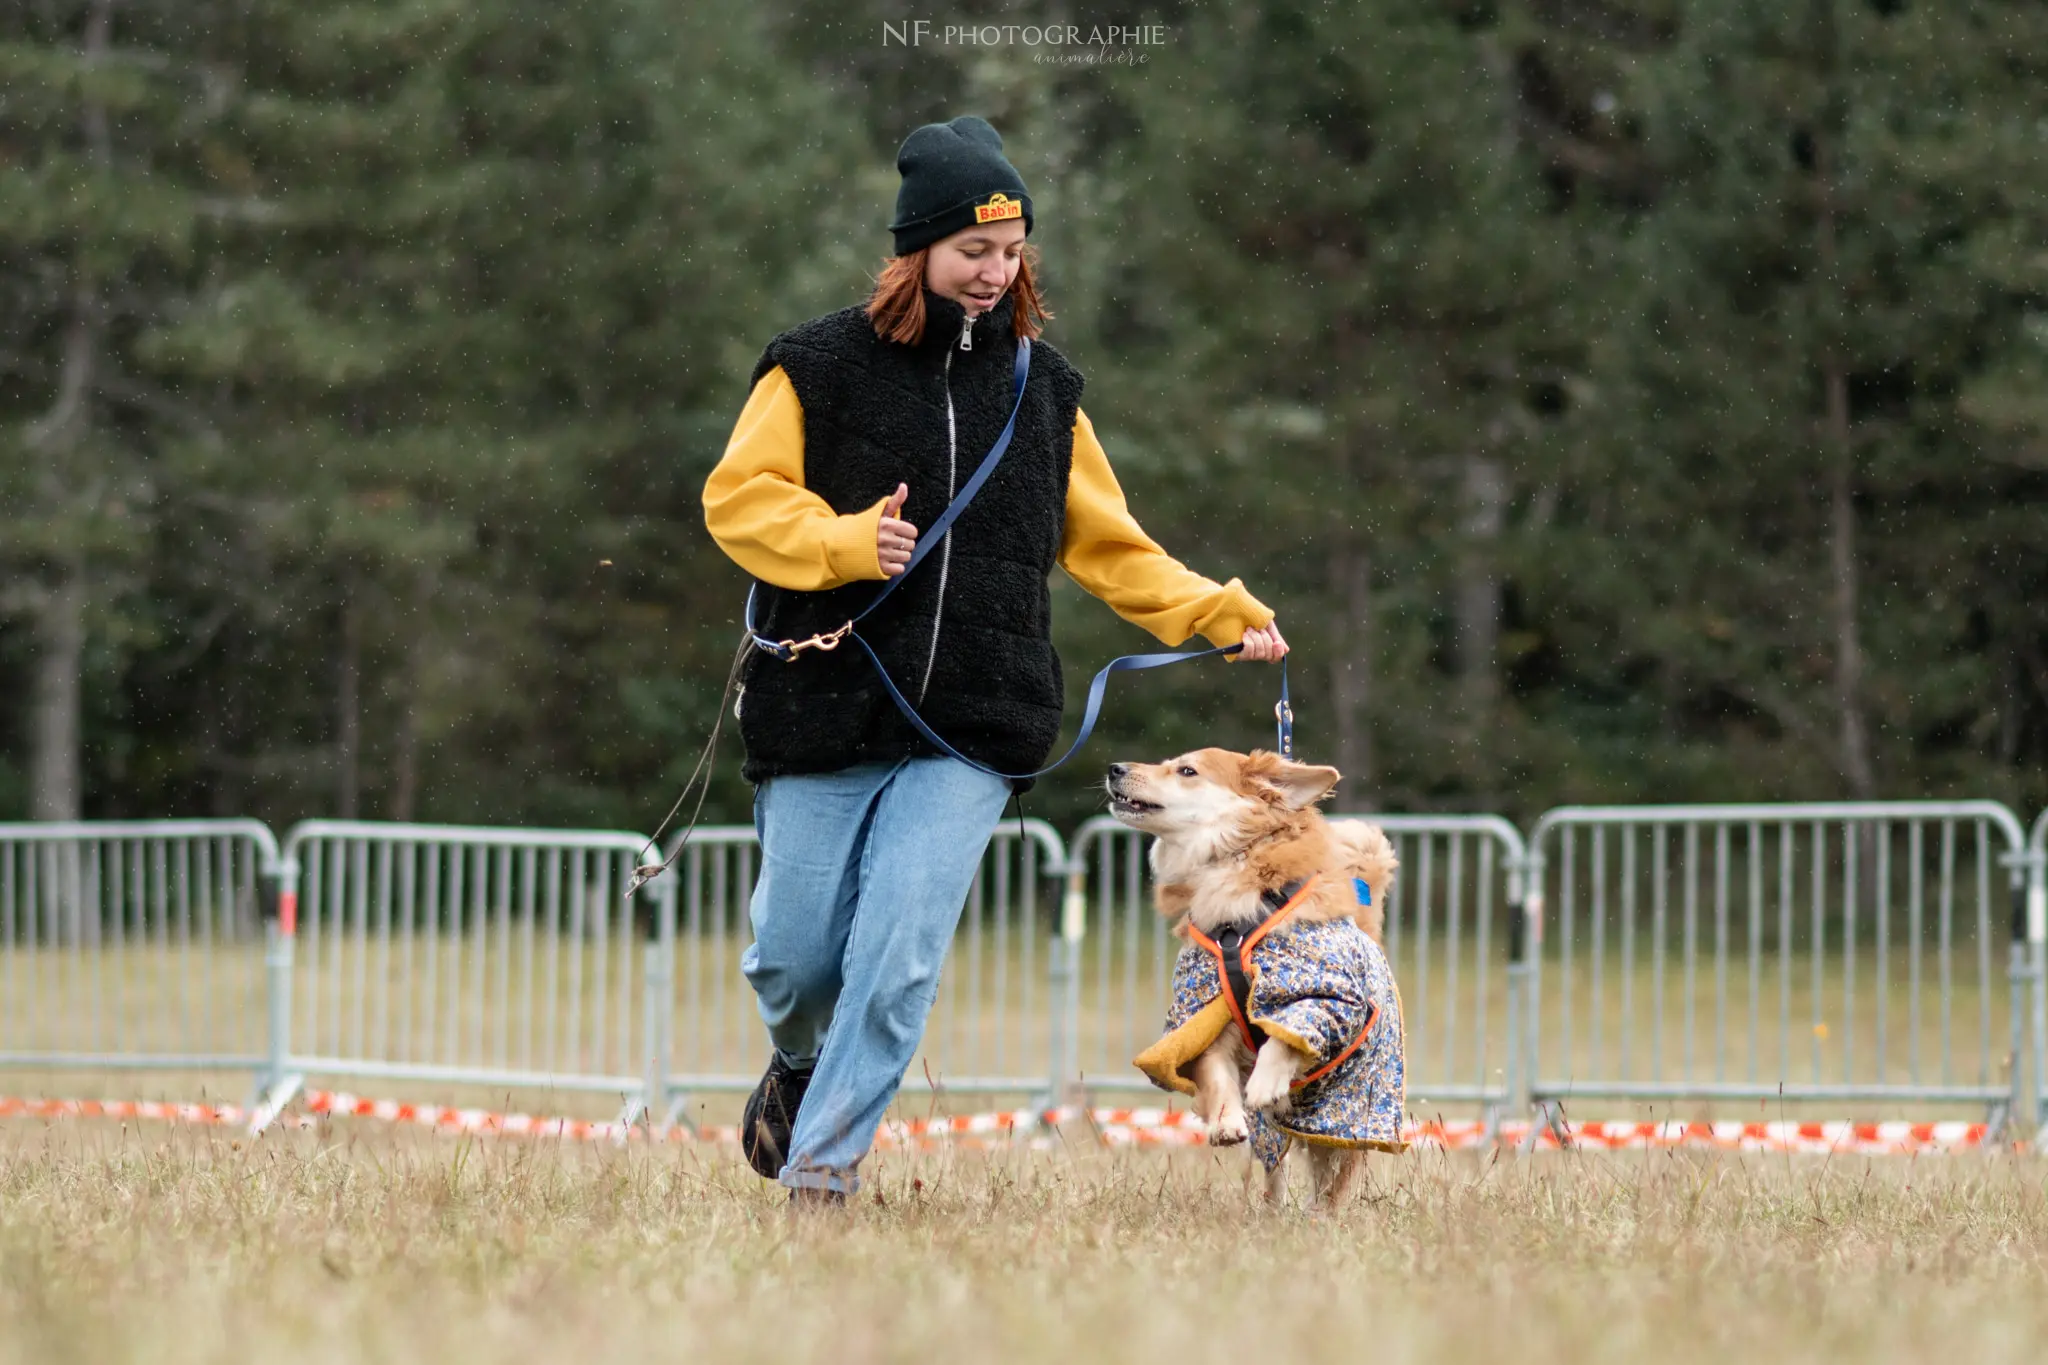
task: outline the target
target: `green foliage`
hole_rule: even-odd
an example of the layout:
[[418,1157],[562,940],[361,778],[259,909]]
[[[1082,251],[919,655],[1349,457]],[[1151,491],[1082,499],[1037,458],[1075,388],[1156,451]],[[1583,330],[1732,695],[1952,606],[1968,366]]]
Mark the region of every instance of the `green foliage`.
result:
[[[698,496],[772,333],[859,297],[886,249],[896,141],[915,123],[972,109],[997,123],[1033,188],[1057,342],[1091,377],[1085,402],[1142,523],[1175,555],[1274,604],[1292,641],[1302,744],[1351,773],[1345,804],[1533,811],[1562,800],[1836,796],[1859,788],[1849,716],[1876,795],[1987,794],[2032,807],[2048,800],[2048,19],[2027,3],[1432,3],[1165,8],[1170,39],[1141,68],[1046,67],[1028,50],[885,46],[886,7],[784,0],[736,13],[636,0],[467,6],[439,0],[76,0],[0,18],[0,746],[0,817],[27,808],[30,688],[52,585],[87,582],[87,812],[321,814],[649,826],[668,805],[717,709],[745,581],[704,535]],[[1027,799],[1028,813],[1070,822],[1091,808],[1097,762],[1270,736],[1271,669],[1199,668],[1115,684],[1102,743]],[[1099,661],[1152,643],[1060,578],[1054,608],[1073,700]],[[67,337],[89,319],[93,382],[66,406]],[[748,816],[731,737],[709,814]]]

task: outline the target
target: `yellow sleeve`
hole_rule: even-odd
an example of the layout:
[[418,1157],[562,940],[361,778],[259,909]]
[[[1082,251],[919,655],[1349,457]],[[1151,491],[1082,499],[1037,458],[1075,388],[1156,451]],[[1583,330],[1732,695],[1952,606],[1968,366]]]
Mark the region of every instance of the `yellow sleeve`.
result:
[[1236,577],[1221,585],[1192,571],[1164,552],[1141,528],[1130,513],[1116,477],[1085,413],[1077,411],[1064,533],[1058,562],[1079,585],[1111,606],[1121,617],[1147,630],[1169,645],[1178,645],[1198,632],[1220,647],[1239,643],[1246,631],[1270,625],[1275,613],[1253,597]]
[[778,366],[762,377],[745,403],[725,452],[707,480],[702,497],[707,528],[726,554],[753,576],[776,587],[801,591],[828,589],[863,579],[884,580],[878,553],[878,524],[886,499],[861,512],[840,515],[820,496],[804,487],[803,413],[788,375]]

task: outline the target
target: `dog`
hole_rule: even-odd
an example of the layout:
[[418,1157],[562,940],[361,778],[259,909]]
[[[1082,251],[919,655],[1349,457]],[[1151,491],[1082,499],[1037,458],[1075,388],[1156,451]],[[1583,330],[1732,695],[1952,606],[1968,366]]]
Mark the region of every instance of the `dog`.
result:
[[[1369,1148],[1399,1151],[1404,1065],[1398,992],[1380,945],[1384,906],[1399,864],[1385,832],[1363,821],[1325,819],[1316,808],[1341,778],[1336,768],[1296,763],[1260,750],[1246,755],[1211,747],[1155,764],[1113,763],[1106,782],[1112,814],[1120,823],[1155,836],[1150,855],[1157,908],[1184,940],[1166,1037],[1137,1060],[1154,1084],[1192,1094],[1210,1144],[1229,1147],[1250,1140],[1267,1170],[1267,1199],[1284,1197],[1286,1152],[1296,1144],[1308,1147],[1316,1210],[1333,1209],[1347,1194]],[[1248,981],[1242,1012],[1226,983],[1226,943],[1240,949]],[[1296,1101],[1312,1101],[1314,1112],[1295,1115]]]

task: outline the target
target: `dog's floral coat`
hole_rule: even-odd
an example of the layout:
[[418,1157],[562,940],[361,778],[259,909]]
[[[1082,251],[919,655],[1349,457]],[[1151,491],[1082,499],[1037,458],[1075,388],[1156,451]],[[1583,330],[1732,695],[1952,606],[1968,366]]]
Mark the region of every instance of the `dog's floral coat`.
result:
[[[1247,1115],[1254,1153],[1269,1170],[1279,1165],[1290,1140],[1330,1146],[1403,1151],[1401,1134],[1405,1099],[1405,1031],[1398,990],[1383,950],[1351,920],[1279,924],[1251,949],[1250,1021],[1308,1057],[1305,1075],[1343,1054],[1378,1009],[1369,1035],[1330,1073],[1293,1092],[1290,1113],[1276,1116],[1258,1110]],[[1194,1094],[1190,1065],[1226,1028],[1236,1028],[1212,953],[1190,941],[1177,957],[1165,1036],[1136,1059],[1136,1065],[1160,1088]]]

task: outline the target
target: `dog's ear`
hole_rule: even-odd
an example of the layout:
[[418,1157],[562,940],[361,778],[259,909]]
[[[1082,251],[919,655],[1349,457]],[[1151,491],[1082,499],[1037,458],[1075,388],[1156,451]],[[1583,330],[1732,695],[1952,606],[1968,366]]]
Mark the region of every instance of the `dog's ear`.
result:
[[1297,810],[1309,807],[1329,795],[1341,778],[1341,773],[1334,766],[1297,764],[1266,751],[1255,751],[1247,757],[1246,776],[1256,783],[1271,789],[1288,808]]

